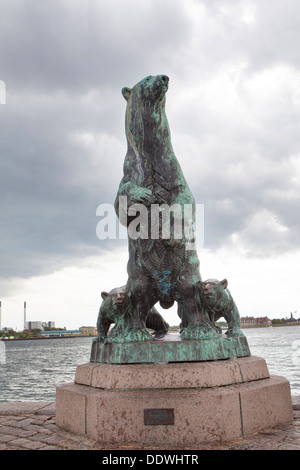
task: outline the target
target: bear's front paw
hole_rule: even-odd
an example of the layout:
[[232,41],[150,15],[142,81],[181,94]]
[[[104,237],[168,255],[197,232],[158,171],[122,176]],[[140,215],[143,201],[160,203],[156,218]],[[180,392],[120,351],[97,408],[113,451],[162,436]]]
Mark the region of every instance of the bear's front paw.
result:
[[150,205],[153,201],[152,191],[150,189],[146,188],[142,188],[140,187],[132,194],[130,199],[132,204],[137,203],[148,205]]
[[211,328],[206,326],[202,326],[196,325],[198,326],[190,326],[186,327],[181,330],[181,339],[184,340],[192,340],[190,339],[202,340],[218,338],[219,337],[219,333],[213,328]]
[[106,336],[102,334],[98,335],[95,339],[94,337],[92,342],[95,343],[104,343],[106,339]]
[[148,341],[152,341],[153,339],[152,335],[145,329],[135,328],[126,328],[124,329],[120,328],[115,330],[113,329],[111,333],[108,337],[107,339],[107,343],[119,343]]
[[228,329],[225,334],[229,337],[243,337],[245,336],[241,329],[237,327],[233,327]]

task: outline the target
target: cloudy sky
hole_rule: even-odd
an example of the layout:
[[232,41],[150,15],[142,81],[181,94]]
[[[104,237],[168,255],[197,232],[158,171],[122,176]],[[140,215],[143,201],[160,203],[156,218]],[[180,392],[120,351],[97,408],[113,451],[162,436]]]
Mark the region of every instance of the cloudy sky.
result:
[[[146,75],[167,74],[170,79],[166,108],[175,152],[198,204],[204,204],[204,246],[198,248],[202,278],[227,278],[241,315],[268,316],[272,318],[288,317],[292,311],[300,318],[300,291],[299,287],[300,241],[300,1],[294,0],[0,0],[0,79],[6,84],[6,104],[0,104],[0,295],[2,303],[2,326],[23,328],[23,301],[27,302],[27,320],[55,321],[56,326],[71,328],[96,324],[101,292],[126,283],[127,240],[99,240],[96,234],[98,205],[113,202],[119,185],[126,148],[124,121],[126,103],[120,92],[123,86],[131,87]],[[171,324],[179,324],[175,310],[161,312]]]

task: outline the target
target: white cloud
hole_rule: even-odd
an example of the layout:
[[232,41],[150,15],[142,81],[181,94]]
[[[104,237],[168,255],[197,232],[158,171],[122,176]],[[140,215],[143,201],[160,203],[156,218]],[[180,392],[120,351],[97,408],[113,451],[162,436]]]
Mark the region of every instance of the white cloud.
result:
[[249,218],[245,223],[245,227],[238,233],[233,233],[230,238],[234,247],[242,253],[249,256],[265,258],[271,255],[275,255],[285,251],[290,239],[290,229],[280,221],[277,215],[266,209],[262,209]]
[[226,3],[222,2],[219,3],[219,11],[226,21],[231,21],[235,26],[242,27],[246,25],[251,25],[256,22],[257,9],[256,4],[252,1],[248,1],[244,0],[243,2]]

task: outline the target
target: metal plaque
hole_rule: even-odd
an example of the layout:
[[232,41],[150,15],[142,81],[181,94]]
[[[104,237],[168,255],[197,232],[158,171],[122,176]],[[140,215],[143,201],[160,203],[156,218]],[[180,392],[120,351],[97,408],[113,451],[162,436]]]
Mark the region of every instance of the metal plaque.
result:
[[144,409],[144,424],[147,425],[174,425],[174,409]]

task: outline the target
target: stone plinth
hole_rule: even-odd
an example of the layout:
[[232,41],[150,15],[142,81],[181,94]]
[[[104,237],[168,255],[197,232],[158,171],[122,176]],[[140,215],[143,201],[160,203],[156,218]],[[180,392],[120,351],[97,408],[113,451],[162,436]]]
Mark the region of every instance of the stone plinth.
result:
[[99,441],[112,443],[137,442],[155,446],[164,445],[194,445],[206,442],[225,441],[267,428],[292,421],[293,417],[289,383],[284,377],[270,376],[264,359],[256,357],[244,357],[217,361],[168,363],[160,364],[119,364],[89,363],[78,366],[74,383],[70,383],[57,388],[56,413],[56,424],[69,431],[90,437]]
[[221,334],[211,339],[200,340],[198,339],[182,340],[178,333],[170,333],[162,339],[142,342],[106,343],[93,342],[91,353],[91,362],[114,364],[139,363],[186,362],[213,361],[237,357],[242,357],[251,356],[246,337],[229,337],[225,334]]

